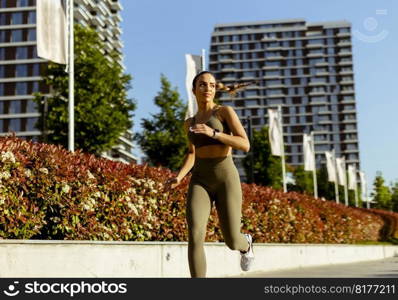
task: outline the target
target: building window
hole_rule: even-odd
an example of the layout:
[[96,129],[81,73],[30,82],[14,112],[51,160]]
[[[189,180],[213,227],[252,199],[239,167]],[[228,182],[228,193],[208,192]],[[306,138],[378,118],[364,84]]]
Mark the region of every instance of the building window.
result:
[[36,11],[30,11],[28,15],[28,24],[35,24],[36,22]]
[[28,32],[28,41],[35,41],[36,39],[36,29],[29,29]]
[[9,111],[8,113],[12,114],[16,114],[21,113],[21,101],[19,100],[14,100],[9,102]]
[[32,72],[33,74],[31,75],[36,76],[40,76],[40,64],[33,64],[33,68]]
[[23,41],[23,31],[19,29],[20,30],[12,30],[11,33],[11,42],[19,42]]
[[38,130],[35,127],[35,125],[38,120],[38,118],[27,118],[26,129],[28,131],[33,131]]
[[21,130],[21,120],[19,119],[9,119],[9,126],[8,131],[12,131],[17,132]]
[[28,69],[26,64],[18,64],[20,65],[16,65],[16,77],[27,77],[28,75]]
[[32,100],[25,100],[27,101],[26,112],[28,113],[37,112],[36,105],[36,103]]
[[[8,42],[6,39],[6,32],[5,30],[1,30],[0,33],[0,42],[3,43]],[[2,49],[4,49],[3,47]]]
[[36,81],[32,83],[32,93],[39,92],[39,82]]
[[23,24],[23,13],[21,12],[15,12],[17,13],[12,13],[11,22],[11,24],[16,25]]
[[27,93],[27,83],[25,82],[17,82],[16,85],[15,94],[18,95],[26,95]]
[[17,7],[22,7],[29,6],[29,1],[27,0],[17,0]]
[[27,59],[28,57],[28,48],[26,47],[17,47],[16,50],[16,57],[17,61],[19,59]]

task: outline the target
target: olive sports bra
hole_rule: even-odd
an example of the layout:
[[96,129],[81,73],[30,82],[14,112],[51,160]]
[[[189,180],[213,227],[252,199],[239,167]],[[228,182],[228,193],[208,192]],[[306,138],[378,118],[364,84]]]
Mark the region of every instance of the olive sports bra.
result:
[[[188,133],[188,137],[192,144],[197,148],[198,148],[209,145],[216,145],[220,144],[223,145],[223,143],[218,140],[208,136],[204,134],[196,133],[189,131]],[[214,114],[215,110],[214,110],[211,115],[209,119],[205,124],[210,127],[224,133],[229,134],[231,133],[230,129],[225,121],[221,122]],[[195,123],[195,115],[192,120],[191,125],[192,127]]]

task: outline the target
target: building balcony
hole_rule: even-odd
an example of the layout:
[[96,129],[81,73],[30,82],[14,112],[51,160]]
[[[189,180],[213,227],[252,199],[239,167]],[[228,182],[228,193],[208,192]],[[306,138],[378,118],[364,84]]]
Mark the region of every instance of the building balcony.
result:
[[355,119],[347,119],[341,120],[341,123],[346,123],[344,124],[351,123],[356,123],[357,121],[357,119],[353,118]]
[[346,80],[342,81],[339,81],[339,84],[342,85],[353,85],[354,83],[354,81],[352,80]]
[[324,91],[312,91],[314,92],[310,92],[309,95],[312,96],[322,96],[326,94],[326,92]]
[[119,26],[114,26],[113,24],[112,29],[113,33],[116,35],[121,35],[123,31],[121,29]]
[[304,47],[309,49],[314,48],[319,48],[324,46],[324,44],[320,43],[316,44],[308,44]]
[[324,53],[311,53],[307,54],[307,57],[311,58],[316,57],[323,57],[325,56]]
[[222,53],[233,53],[233,50],[231,49],[221,49],[217,52]]
[[74,0],[75,2],[75,4],[80,4],[81,5],[88,6],[89,5],[89,1],[87,0]]
[[315,66],[329,66],[329,63],[325,61],[323,62],[319,62],[315,63]]
[[316,81],[311,81],[307,84],[310,86],[316,86],[327,85],[327,82],[325,81],[320,82]]
[[352,66],[352,62],[353,64],[352,60],[348,61],[342,61],[338,62],[338,65],[345,66],[350,66],[348,65]]
[[102,27],[106,26],[105,25],[105,23],[103,17],[99,15],[95,15],[97,16],[93,16],[92,19],[92,23],[97,26]]
[[262,69],[267,70],[276,69],[280,69],[281,66],[277,65],[275,66],[263,66]]
[[351,33],[349,32],[343,32],[341,33],[337,33],[337,37],[350,37],[351,35]]
[[352,69],[351,71],[341,71],[337,74],[344,75],[352,75],[353,73]]
[[271,56],[271,57],[269,56],[265,58],[268,59],[266,60],[273,61],[285,59],[284,57],[280,56]]
[[350,90],[342,90],[341,89],[340,94],[346,95],[347,94],[353,94],[356,92],[352,89]]
[[103,16],[108,17],[106,16],[111,16],[112,13],[108,7],[104,2],[100,1],[98,1],[97,5],[97,9],[99,10],[96,10],[101,12]]
[[89,11],[88,11],[82,6],[80,6],[76,8],[75,7],[74,12],[75,16],[74,16],[76,20],[82,19],[86,21],[89,21],[91,19],[91,15]]
[[279,50],[283,50],[281,46],[268,46],[270,47],[266,47],[265,49],[270,51]]
[[113,0],[109,1],[111,2],[111,9],[119,11],[123,9],[122,5],[121,4],[118,0]]
[[336,54],[339,56],[351,56],[352,54],[352,52],[350,51],[341,51]]
[[116,23],[117,24],[123,21],[122,20],[122,19],[119,13],[115,14],[112,15],[113,18]]
[[337,46],[352,46],[351,42],[339,42],[338,41]]
[[6,114],[2,114],[0,115],[0,119],[6,119],[23,118],[40,117],[41,114],[38,112],[31,112],[29,113],[17,113],[13,114],[13,113]]

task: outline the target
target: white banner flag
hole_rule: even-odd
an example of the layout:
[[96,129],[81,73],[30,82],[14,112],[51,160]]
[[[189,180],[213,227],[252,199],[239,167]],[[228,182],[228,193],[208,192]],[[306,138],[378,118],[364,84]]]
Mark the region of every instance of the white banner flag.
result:
[[68,45],[67,32],[66,9],[62,6],[62,0],[37,0],[36,8],[37,10],[37,48],[38,56],[56,63],[63,64],[67,64],[67,49]]
[[283,148],[283,141],[282,143],[283,138],[283,134],[281,126],[279,119],[279,114],[277,110],[273,109],[268,109],[269,127],[269,141],[270,139],[271,149],[272,155],[278,156],[282,156]]
[[336,182],[336,175],[335,160],[334,156],[331,152],[327,151],[325,152],[326,160],[326,164],[328,175],[328,181],[331,182]]
[[316,167],[315,166],[314,156],[313,149],[313,142],[312,137],[308,134],[304,134],[303,137],[303,145],[304,165],[304,170],[307,171],[314,171]]
[[340,158],[336,158],[337,176],[337,180],[339,185],[341,185],[345,186],[347,181],[346,178],[345,161],[344,157]]
[[367,183],[365,173],[361,171],[359,171],[360,178],[361,190],[361,196],[362,200],[366,202],[368,200],[367,197]]
[[348,189],[352,190],[356,190],[357,188],[357,182],[356,169],[355,165],[349,165],[348,168]]
[[188,98],[188,105],[187,112],[185,118],[187,119],[194,116],[196,113],[198,109],[196,99],[192,91],[193,85],[192,87],[192,82],[194,78],[198,73],[202,71],[202,57],[198,55],[186,54],[185,53],[186,63],[186,86]]

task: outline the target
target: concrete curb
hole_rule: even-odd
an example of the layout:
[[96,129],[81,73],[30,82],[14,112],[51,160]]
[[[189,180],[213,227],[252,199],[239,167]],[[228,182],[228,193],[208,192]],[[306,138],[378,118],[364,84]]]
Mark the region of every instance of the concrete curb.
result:
[[[0,240],[0,277],[82,277],[86,278],[101,277],[189,277],[186,242],[109,242],[87,241],[55,241],[21,240]],[[376,245],[345,245],[323,244],[259,244],[255,243],[254,248],[256,257],[253,267],[249,272],[266,271],[271,271],[291,268],[337,264],[383,259],[389,257],[398,256],[398,246]],[[242,273],[239,266],[240,255],[238,251],[232,251],[227,248],[224,243],[205,243],[208,270],[207,277],[216,277],[237,276]]]

